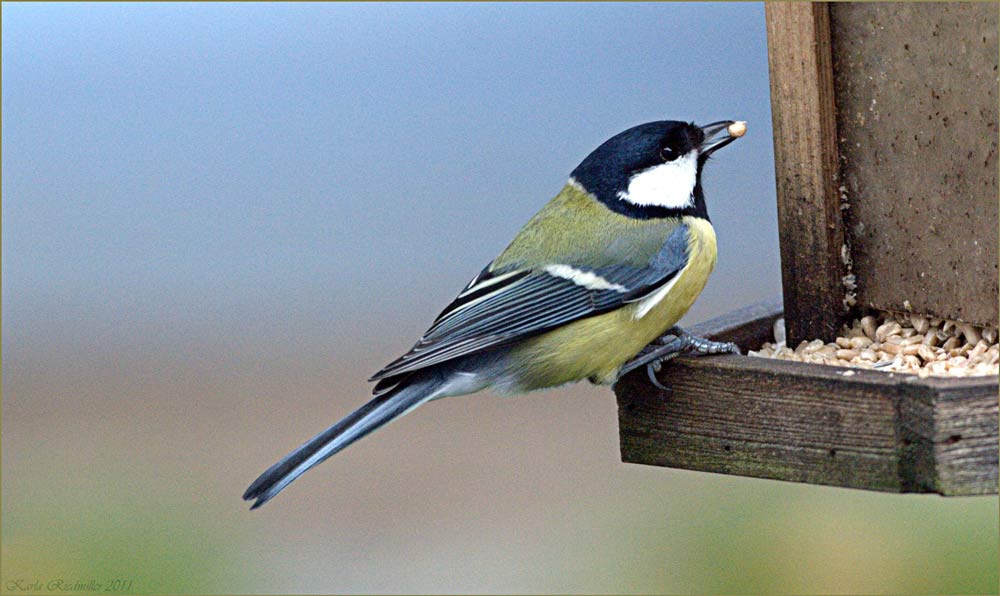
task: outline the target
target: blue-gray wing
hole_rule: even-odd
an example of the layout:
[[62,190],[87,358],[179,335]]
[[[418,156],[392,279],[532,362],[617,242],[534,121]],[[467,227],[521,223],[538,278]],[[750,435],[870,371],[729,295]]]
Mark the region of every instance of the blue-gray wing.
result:
[[382,382],[375,388],[378,392],[389,378],[492,348],[548,331],[576,320],[604,313],[642,299],[672,280],[688,262],[688,231],[686,225],[679,225],[645,267],[620,265],[591,269],[578,265],[555,263],[538,268],[526,268],[498,271],[483,270],[437,318],[430,328],[410,351],[376,373],[370,380]]

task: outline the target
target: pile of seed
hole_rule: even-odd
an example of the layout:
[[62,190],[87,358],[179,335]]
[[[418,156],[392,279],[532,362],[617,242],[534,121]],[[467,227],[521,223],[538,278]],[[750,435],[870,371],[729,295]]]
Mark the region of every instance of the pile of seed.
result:
[[1000,352],[997,329],[977,327],[964,323],[909,314],[885,313],[855,320],[849,327],[845,325],[835,342],[826,343],[822,340],[804,341],[794,350],[785,345],[784,320],[780,318],[775,325],[775,343],[765,343],[759,351],[749,351],[751,356],[915,374],[922,376],[972,376],[1000,374]]

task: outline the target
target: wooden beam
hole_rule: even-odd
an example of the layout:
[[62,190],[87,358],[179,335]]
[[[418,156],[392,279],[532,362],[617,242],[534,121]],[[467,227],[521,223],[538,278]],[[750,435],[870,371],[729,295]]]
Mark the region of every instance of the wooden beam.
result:
[[1000,66],[1000,11],[996,2],[917,3],[897,2],[838,2],[830,5],[838,147],[842,181],[851,206],[843,214],[858,286],[857,299],[860,306],[964,321],[980,326],[998,327],[998,253],[1000,221],[998,206],[998,95],[997,71]]
[[817,338],[833,340],[847,314],[843,301],[845,294],[842,278],[848,272],[840,256],[845,237],[840,208],[837,175],[837,139],[830,37],[829,9],[826,3],[788,2],[767,2],[765,6],[773,124],[783,292],[789,346]]
[[[657,377],[672,390],[666,393],[650,383],[644,370],[635,371],[617,383],[621,456],[624,462],[892,492],[931,492],[947,495],[997,494],[998,475],[998,377],[920,379],[916,376],[740,356],[728,356],[682,357],[668,363]],[[781,314],[773,302],[744,309],[690,329],[693,333],[756,348],[770,334],[773,321]]]

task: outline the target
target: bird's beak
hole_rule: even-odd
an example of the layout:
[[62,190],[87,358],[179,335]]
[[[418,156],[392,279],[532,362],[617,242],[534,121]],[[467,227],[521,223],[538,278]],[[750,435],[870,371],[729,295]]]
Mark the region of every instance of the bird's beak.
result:
[[741,121],[725,120],[709,124],[701,127],[704,137],[699,150],[699,158],[705,158],[715,151],[729,144],[745,134],[746,130],[746,123]]

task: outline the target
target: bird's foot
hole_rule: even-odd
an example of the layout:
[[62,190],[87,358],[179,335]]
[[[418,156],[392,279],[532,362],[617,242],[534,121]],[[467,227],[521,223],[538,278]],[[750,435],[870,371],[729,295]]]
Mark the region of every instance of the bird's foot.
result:
[[624,365],[619,372],[619,379],[628,373],[642,366],[646,366],[648,378],[653,385],[665,391],[671,391],[659,382],[656,375],[662,368],[664,363],[684,353],[693,353],[703,355],[720,354],[724,353],[741,354],[739,347],[733,342],[718,342],[691,335],[678,326],[674,326],[665,334],[647,346],[632,360]]
[[663,336],[641,350],[637,356],[623,366],[619,372],[619,379],[642,366],[646,367],[648,376],[651,383],[662,390],[671,391],[659,382],[655,375],[661,370],[663,364],[683,353],[684,349],[683,341],[676,337],[669,341],[664,340],[668,336]]
[[739,348],[734,342],[719,342],[691,335],[678,326],[674,326],[668,331],[666,335],[656,341],[662,341],[669,337],[679,339],[683,344],[685,350],[702,355],[710,355],[728,353],[738,355],[742,354]]

